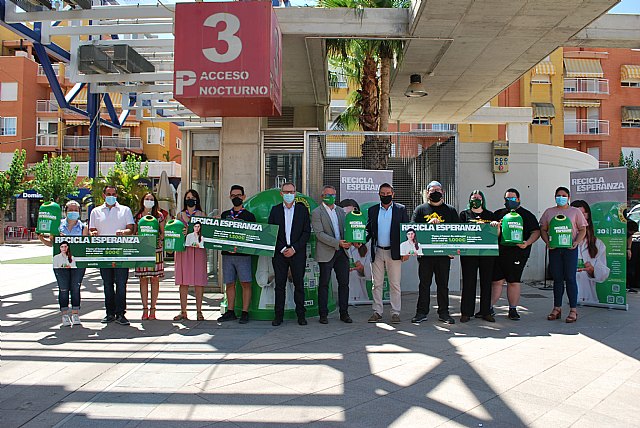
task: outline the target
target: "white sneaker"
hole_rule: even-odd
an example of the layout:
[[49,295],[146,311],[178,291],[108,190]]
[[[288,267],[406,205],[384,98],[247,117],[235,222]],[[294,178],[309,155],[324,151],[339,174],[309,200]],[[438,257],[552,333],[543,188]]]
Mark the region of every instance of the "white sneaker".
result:
[[71,319],[72,325],[81,325],[81,321],[79,317],[79,314],[75,313],[71,315]]
[[70,315],[65,314],[63,315],[62,316],[62,325],[65,326],[70,326],[72,325],[71,320],[69,316]]

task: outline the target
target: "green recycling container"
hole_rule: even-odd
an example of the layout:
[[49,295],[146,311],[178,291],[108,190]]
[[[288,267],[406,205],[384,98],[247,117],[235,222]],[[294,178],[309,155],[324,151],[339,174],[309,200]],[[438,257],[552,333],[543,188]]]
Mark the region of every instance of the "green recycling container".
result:
[[366,230],[367,216],[361,212],[354,210],[346,215],[344,227],[345,229],[344,233],[345,241],[352,243],[366,243]]
[[180,252],[185,251],[185,237],[183,234],[184,225],[181,221],[176,219],[172,219],[167,222],[165,226],[164,233],[164,251],[173,251]]
[[523,235],[524,224],[521,216],[513,210],[504,216],[501,222],[501,228],[502,244],[508,246],[515,246],[524,242]]
[[54,235],[59,235],[59,230],[62,217],[62,208],[55,202],[49,201],[42,204],[39,209],[37,223],[36,232],[39,233]]
[[549,223],[549,247],[553,249],[560,248],[571,248],[573,244],[572,231],[573,226],[570,219],[562,214],[553,217]]

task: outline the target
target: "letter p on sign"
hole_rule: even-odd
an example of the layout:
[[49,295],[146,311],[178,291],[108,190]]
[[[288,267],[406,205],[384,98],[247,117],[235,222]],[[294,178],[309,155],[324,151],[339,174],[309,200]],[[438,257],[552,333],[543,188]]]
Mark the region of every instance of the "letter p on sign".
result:
[[176,71],[175,94],[178,95],[184,95],[184,87],[193,85],[196,81],[196,74],[192,71]]

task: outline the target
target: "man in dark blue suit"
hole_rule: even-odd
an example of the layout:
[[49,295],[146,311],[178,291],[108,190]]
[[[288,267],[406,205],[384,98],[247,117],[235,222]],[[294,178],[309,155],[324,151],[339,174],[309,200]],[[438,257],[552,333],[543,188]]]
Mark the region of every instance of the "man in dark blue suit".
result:
[[304,289],[304,279],[306,263],[306,247],[311,231],[309,211],[305,204],[295,202],[296,189],[294,183],[286,182],[281,187],[281,194],[283,198],[283,204],[279,204],[272,207],[268,220],[269,224],[279,225],[279,227],[274,256],[272,260],[275,276],[275,315],[272,325],[277,327],[282,323],[284,315],[286,282],[290,269],[294,286],[294,298],[299,325],[307,325],[304,302],[305,298]]
[[391,314],[391,323],[400,323],[401,297],[400,281],[401,277],[401,263],[409,258],[400,254],[400,223],[409,223],[409,218],[404,205],[393,202],[394,188],[388,183],[383,183],[379,188],[380,204],[370,207],[368,211],[367,238],[371,240],[371,264],[373,280],[373,314],[367,322],[373,323],[381,321],[383,312],[382,294],[384,281],[385,271],[388,277],[390,288]]

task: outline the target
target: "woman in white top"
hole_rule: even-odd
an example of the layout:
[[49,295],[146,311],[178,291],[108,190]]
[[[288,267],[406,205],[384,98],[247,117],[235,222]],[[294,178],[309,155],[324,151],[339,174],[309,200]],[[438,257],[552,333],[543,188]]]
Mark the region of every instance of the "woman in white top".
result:
[[582,241],[578,247],[578,267],[577,271],[578,299],[578,303],[599,303],[599,301],[596,290],[597,283],[603,282],[609,277],[610,269],[607,265],[606,254],[606,248],[603,242],[595,236],[590,207],[584,200],[576,200],[571,203],[571,206],[578,208],[583,214],[588,223],[586,229],[586,238]]
[[400,254],[404,256],[405,255],[422,255],[422,250],[419,243],[416,240],[416,233],[414,229],[408,229],[406,233],[407,240],[401,243],[400,248]]

